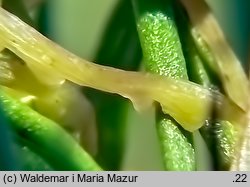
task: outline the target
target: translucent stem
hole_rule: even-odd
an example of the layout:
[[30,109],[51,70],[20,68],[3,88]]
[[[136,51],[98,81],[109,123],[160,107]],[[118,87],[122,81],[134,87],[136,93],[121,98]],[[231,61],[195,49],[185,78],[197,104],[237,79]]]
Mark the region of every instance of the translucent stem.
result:
[[[86,61],[67,51],[43,36],[34,29],[23,22],[15,16],[0,8],[0,45],[3,45],[24,60],[28,66],[39,71],[44,70],[39,76],[43,77],[50,76],[69,80],[77,84],[90,87],[104,91],[118,94],[130,99],[136,108],[142,109],[156,101],[162,105],[164,112],[169,114],[177,120],[186,130],[193,131],[199,128],[203,125],[205,120],[209,117],[214,96],[209,90],[188,81],[178,80],[154,75],[135,72],[125,71],[109,67],[99,65]],[[223,98],[222,96],[217,97],[219,104]]]

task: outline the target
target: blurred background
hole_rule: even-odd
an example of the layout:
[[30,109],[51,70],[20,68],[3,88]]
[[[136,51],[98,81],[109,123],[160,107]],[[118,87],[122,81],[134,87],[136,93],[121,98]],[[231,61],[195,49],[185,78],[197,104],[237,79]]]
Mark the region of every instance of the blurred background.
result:
[[[88,60],[98,63],[129,70],[137,70],[140,68],[141,54],[140,46],[138,40],[133,14],[129,0],[52,0],[43,2],[42,6],[37,6],[31,14],[37,19],[37,27],[41,32],[54,41],[70,51]],[[110,170],[163,170],[158,141],[154,124],[154,112],[150,110],[143,114],[134,111],[133,106],[126,100],[115,95],[100,92],[90,89],[84,89],[83,91],[91,101],[95,107],[99,136],[99,141],[100,151],[96,158],[101,165]],[[246,66],[249,54],[250,38],[250,0],[206,0],[212,9],[228,40],[243,65]],[[26,0],[27,5],[36,7],[37,3],[41,3],[41,0]],[[209,164],[200,165],[200,170],[209,170]],[[206,149],[203,154],[207,154]]]
[[[99,43],[106,25],[112,14],[112,12],[115,7],[121,0],[76,0],[72,1],[66,0],[54,0],[47,2],[48,10],[48,33],[53,39],[74,52],[89,59],[93,58],[97,51]],[[249,42],[250,24],[249,18],[250,6],[250,0],[206,0],[212,9],[221,26],[233,48],[243,62],[245,62],[247,58],[247,50]]]
[[[76,0],[72,1],[66,0],[55,0],[47,2],[47,26],[46,31],[48,36],[52,39],[71,51],[89,60],[94,60],[99,48],[101,39],[104,36],[105,30],[110,19],[112,19],[112,13],[116,7],[123,0]],[[126,141],[125,152],[125,156],[123,160],[122,168],[126,170],[136,169],[147,170],[158,170],[163,169],[160,157],[160,153],[154,126],[154,116],[149,112],[150,115],[143,115],[133,112],[133,107],[129,105],[128,109],[125,140]],[[214,13],[228,40],[238,57],[245,66],[247,62],[250,42],[250,0],[207,0],[207,1]],[[200,169],[209,169],[207,165],[200,167]],[[125,15],[122,20],[123,24],[127,21]],[[134,54],[127,53],[127,55],[132,55]],[[101,64],[106,62],[97,62]]]

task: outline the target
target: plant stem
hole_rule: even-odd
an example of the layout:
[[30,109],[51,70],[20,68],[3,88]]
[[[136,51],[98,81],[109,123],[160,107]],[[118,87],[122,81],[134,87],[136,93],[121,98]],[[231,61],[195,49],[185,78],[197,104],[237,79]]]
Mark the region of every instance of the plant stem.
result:
[[40,155],[47,159],[48,163],[54,168],[58,170],[102,170],[95,162],[80,146],[75,140],[58,125],[52,121],[42,116],[27,106],[23,104],[16,101],[8,96],[0,89],[0,102],[12,128],[22,137],[27,140],[39,147]]

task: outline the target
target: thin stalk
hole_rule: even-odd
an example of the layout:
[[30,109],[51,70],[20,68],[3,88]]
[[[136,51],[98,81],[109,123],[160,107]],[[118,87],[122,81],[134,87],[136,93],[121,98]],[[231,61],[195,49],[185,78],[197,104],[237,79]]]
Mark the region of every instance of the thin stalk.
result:
[[[210,109],[215,97],[217,103],[223,108],[228,103],[221,94],[214,94],[208,89],[188,81],[180,80],[176,80],[172,78],[142,73],[121,70],[92,63],[82,59],[60,47],[43,36],[35,30],[23,22],[15,16],[0,8],[0,45],[4,46],[9,49],[25,61],[30,68],[38,71],[43,72],[41,78],[46,78],[51,76],[51,81],[53,81],[52,77],[56,77],[60,81],[67,79],[77,84],[90,87],[112,93],[116,93],[130,99],[137,109],[142,109],[151,105],[154,100],[161,104],[164,113],[168,113],[188,131],[193,131],[201,127],[210,114]],[[234,113],[239,110],[229,104],[227,110],[233,110],[232,116],[238,118]],[[231,117],[229,114],[227,117]]]
[[95,162],[68,133],[62,129],[59,125],[36,112],[27,106],[13,99],[4,93],[1,87],[0,94],[0,103],[3,108],[5,114],[11,126],[20,136],[36,145],[36,146],[40,148],[40,155],[47,159],[48,163],[53,167],[59,170],[102,170]]

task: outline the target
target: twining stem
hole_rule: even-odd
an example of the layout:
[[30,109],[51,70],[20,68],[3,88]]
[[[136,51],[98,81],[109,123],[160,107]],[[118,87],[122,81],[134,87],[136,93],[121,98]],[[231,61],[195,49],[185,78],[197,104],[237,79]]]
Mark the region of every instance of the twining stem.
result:
[[[214,164],[214,169],[224,170],[228,170],[230,166],[233,159],[234,154],[235,146],[238,135],[236,127],[228,121],[224,121],[216,117],[216,115],[214,112],[214,120],[207,121],[206,125],[203,126],[200,130],[201,134],[205,140],[213,156]],[[178,3],[176,6],[176,13],[177,23],[179,30],[182,45],[189,72],[189,76],[193,81],[206,87],[213,87],[218,89],[220,86],[211,82],[211,75],[207,70],[204,65],[205,63],[201,57],[201,55],[198,51],[194,43],[194,39],[191,35],[191,29],[190,22],[186,16],[183,8]]]
[[[0,8],[0,46],[4,46],[9,49],[25,61],[29,67],[43,72],[40,76],[41,78],[50,76],[55,77],[62,82],[65,78],[77,84],[90,87],[104,91],[118,94],[130,99],[136,108],[142,109],[156,101],[161,104],[164,112],[169,114],[188,131],[193,131],[201,127],[210,114],[210,108],[214,99],[222,108],[225,100],[221,94],[211,92],[210,90],[191,82],[169,78],[148,74],[120,70],[95,64],[82,59],[62,48],[49,40],[15,16]],[[227,109],[232,109],[229,104]]]
[[181,0],[188,13],[189,16],[192,23],[192,33],[199,48],[209,53],[208,56],[212,55],[215,60],[213,65],[222,80],[224,89],[227,95],[239,106],[244,110],[247,111],[248,87],[248,82],[247,77],[239,61],[227,42],[219,26],[205,2],[202,0]]

